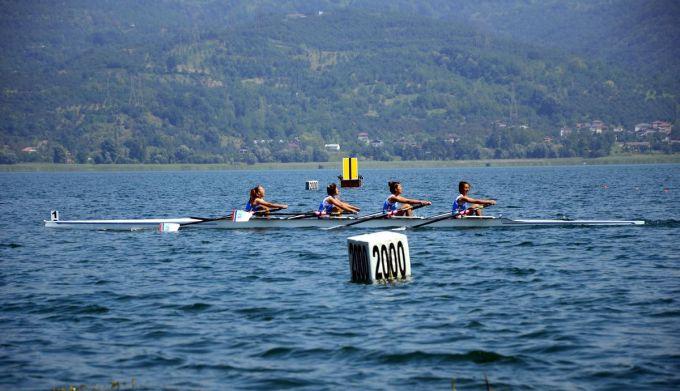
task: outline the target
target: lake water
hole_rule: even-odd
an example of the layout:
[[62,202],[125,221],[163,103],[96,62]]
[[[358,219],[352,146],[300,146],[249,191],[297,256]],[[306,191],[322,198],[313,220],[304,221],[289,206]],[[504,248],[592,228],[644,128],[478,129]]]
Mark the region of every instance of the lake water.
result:
[[245,203],[248,189],[259,183],[266,186],[268,200],[288,203],[293,211],[315,209],[325,193],[304,190],[305,180],[319,180],[322,189],[339,174],[336,170],[272,171],[69,173],[0,173],[0,389],[46,389],[77,384],[108,389],[115,380],[123,388],[221,389],[225,388],[388,389],[485,389],[485,375],[494,389],[679,389],[680,375],[680,165],[598,166],[364,170],[365,187],[343,191],[341,196],[367,213],[378,212],[387,193],[386,180],[401,179],[407,196],[431,199],[435,205],[419,210],[422,215],[448,211],[459,179],[473,182],[473,196],[497,198],[500,202],[486,213],[518,218],[647,219],[648,225],[636,227],[513,228],[407,231],[414,277],[406,283],[366,285],[351,283],[345,238],[368,230],[182,230],[178,233],[84,231],[45,229],[41,223],[56,208],[64,219],[218,216]]

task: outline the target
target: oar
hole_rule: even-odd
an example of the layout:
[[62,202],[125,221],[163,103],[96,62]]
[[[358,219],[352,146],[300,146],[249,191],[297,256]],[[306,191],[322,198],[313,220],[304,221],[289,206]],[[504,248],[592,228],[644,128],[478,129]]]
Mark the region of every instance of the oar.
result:
[[181,224],[182,228],[184,226],[214,221],[230,220],[234,220],[237,222],[246,222],[253,216],[252,212],[242,211],[244,210],[238,210],[234,209],[230,215],[213,218],[191,217],[189,218],[199,220],[197,221]]
[[[424,226],[440,221],[452,218],[458,214],[454,215],[450,212],[447,212],[447,213],[439,215],[433,216],[430,218],[428,218],[426,222],[420,223],[410,227],[412,229],[418,228]],[[406,229],[405,225],[404,227],[400,227],[399,230]]]
[[274,209],[270,209],[267,211],[254,211],[254,214],[257,216],[269,215],[272,212],[278,211],[284,209],[282,208],[272,208]]
[[214,221],[227,220],[231,219],[231,216],[221,216],[223,217],[210,218],[194,217],[190,217],[191,219],[195,219],[200,221],[196,221],[182,224],[179,225],[182,227],[189,225],[198,224],[206,222]]
[[[231,215],[227,216],[224,216],[212,218],[196,217],[188,217],[197,221],[180,224],[181,227],[208,222],[226,220],[230,220],[234,217]],[[303,214],[299,213],[288,213],[288,215],[294,215],[294,217],[300,216],[305,217],[314,215],[313,212],[304,212]],[[265,212],[260,212],[263,213]],[[279,214],[282,215],[284,214]],[[297,217],[300,218],[302,217]]]
[[[332,230],[347,227],[358,224],[368,221],[376,219],[388,217],[389,213],[381,212],[379,213],[372,214],[356,220],[350,223],[339,225],[322,229],[326,230]],[[416,205],[410,209],[413,210],[429,205],[421,204],[422,205]]]
[[[433,216],[429,218],[425,222],[411,226],[410,229],[414,229],[435,223],[436,222],[453,218],[460,216],[460,212],[455,214],[449,212],[442,214]],[[483,206],[475,208],[468,208],[475,210],[482,209],[485,207]],[[404,227],[400,227],[394,230],[402,230],[406,229],[405,225]]]
[[346,224],[342,224],[330,227],[324,228],[321,229],[325,230],[332,230],[340,228],[346,227],[364,222],[370,220],[380,218],[387,216],[386,212],[381,212],[368,215],[353,221],[353,222]]
[[287,212],[275,213],[271,213],[268,215],[275,216],[295,216],[303,214],[312,213],[314,212],[312,211],[308,211],[310,212]]
[[[229,215],[227,216],[223,216],[214,218],[194,217],[189,217],[189,218],[197,220],[201,220],[199,221],[181,224],[181,226],[183,226],[203,223],[204,222],[215,221],[232,219],[233,215]],[[264,214],[267,212],[262,211],[260,212],[254,212],[256,216],[257,215]],[[274,211],[281,210],[281,208],[271,209],[270,213],[273,209]],[[297,215],[300,213],[292,213],[291,214]]]
[[306,212],[299,214],[294,215],[285,219],[286,220],[290,220],[301,219],[311,217],[317,217],[317,215],[315,211],[309,211],[311,212]]

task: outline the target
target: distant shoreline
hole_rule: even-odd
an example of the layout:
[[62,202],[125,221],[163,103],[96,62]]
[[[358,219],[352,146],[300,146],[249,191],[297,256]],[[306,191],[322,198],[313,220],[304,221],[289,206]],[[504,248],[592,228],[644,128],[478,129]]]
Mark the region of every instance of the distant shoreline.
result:
[[[25,163],[9,165],[0,165],[0,172],[81,172],[94,171],[98,172],[111,171],[193,171],[216,170],[302,170],[325,169],[340,169],[340,161],[323,162],[269,163],[257,163],[252,165],[242,164],[66,164],[44,163]],[[580,158],[532,159],[464,160],[426,161],[422,160],[414,161],[360,161],[360,169],[421,168],[470,167],[497,167],[589,165],[631,164],[649,164],[680,163],[680,154],[672,154],[668,155],[656,154],[651,155],[642,154],[638,155],[618,155],[592,159]]]

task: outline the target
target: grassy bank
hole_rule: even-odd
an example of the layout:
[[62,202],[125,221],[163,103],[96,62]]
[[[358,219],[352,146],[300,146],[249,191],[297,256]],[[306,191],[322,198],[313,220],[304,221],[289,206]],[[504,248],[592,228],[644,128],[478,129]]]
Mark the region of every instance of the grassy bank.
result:
[[[378,168],[382,169],[401,168],[471,167],[537,166],[579,165],[588,164],[595,165],[618,164],[641,164],[680,163],[680,154],[665,155],[659,154],[641,154],[637,155],[616,155],[593,159],[577,158],[542,159],[471,160],[423,161],[360,161],[360,168],[365,169]],[[216,170],[268,170],[279,169],[283,170],[340,169],[341,164],[338,160],[333,162],[277,163],[260,163],[252,165],[240,164],[97,164],[64,164],[42,163],[28,163],[9,165],[0,165],[0,172],[53,172],[76,171],[141,171],[154,170],[163,171]]]

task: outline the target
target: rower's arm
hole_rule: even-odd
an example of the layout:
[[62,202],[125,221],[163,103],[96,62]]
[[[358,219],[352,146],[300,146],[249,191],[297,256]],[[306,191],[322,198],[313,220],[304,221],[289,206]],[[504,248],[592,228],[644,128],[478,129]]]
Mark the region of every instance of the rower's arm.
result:
[[357,212],[360,210],[359,208],[349,204],[341,201],[334,198],[331,198],[328,202],[337,207],[345,211],[352,212]]
[[475,199],[470,197],[464,196],[460,198],[460,199],[465,202],[474,204],[487,205],[495,205],[497,201],[490,199]]
[[258,199],[255,201],[256,205],[260,205],[269,208],[285,209],[287,208],[287,204],[281,204],[271,203],[266,201],[262,199]]
[[393,200],[400,203],[412,205],[431,205],[431,202],[426,200],[409,199],[404,197],[398,196],[394,196],[394,195],[390,198]]

